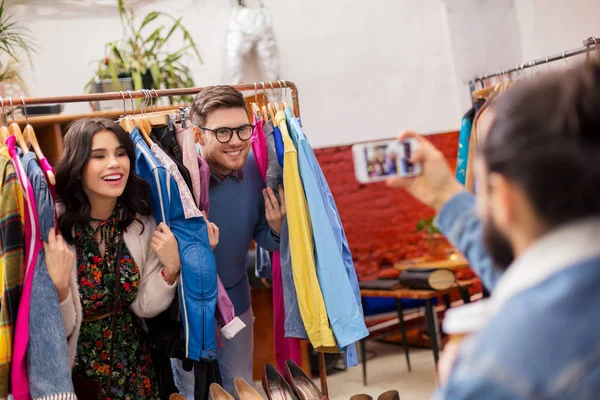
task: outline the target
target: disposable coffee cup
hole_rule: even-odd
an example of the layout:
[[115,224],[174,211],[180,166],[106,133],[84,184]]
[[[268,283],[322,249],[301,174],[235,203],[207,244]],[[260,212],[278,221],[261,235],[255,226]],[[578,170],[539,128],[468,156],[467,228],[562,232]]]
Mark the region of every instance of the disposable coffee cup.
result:
[[477,302],[463,305],[459,307],[448,309],[445,314],[442,326],[445,333],[449,335],[451,341],[461,341],[467,336],[481,329],[487,320],[488,312],[488,300],[482,300]]

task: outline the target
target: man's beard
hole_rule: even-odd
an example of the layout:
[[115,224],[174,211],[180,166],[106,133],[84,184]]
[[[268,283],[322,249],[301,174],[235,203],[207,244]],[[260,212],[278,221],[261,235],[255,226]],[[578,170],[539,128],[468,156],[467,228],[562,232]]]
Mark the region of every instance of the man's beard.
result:
[[500,232],[491,218],[489,218],[484,225],[484,242],[490,256],[494,261],[497,266],[504,270],[508,269],[514,260],[514,252],[512,246],[507,238]]

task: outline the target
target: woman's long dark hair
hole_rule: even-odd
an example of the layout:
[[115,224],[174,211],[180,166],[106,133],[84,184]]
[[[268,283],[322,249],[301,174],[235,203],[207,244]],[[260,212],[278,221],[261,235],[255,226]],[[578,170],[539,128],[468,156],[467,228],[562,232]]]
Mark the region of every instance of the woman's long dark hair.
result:
[[109,131],[114,133],[120,143],[125,149],[130,161],[130,173],[123,193],[118,199],[121,215],[120,223],[123,231],[136,220],[137,215],[147,216],[151,213],[148,201],[148,184],[135,173],[135,146],[128,133],[120,126],[111,120],[98,118],[88,118],[75,121],[69,127],[64,139],[63,153],[55,169],[57,199],[61,204],[63,212],[59,219],[59,229],[63,237],[68,243],[73,244],[75,239],[72,231],[75,225],[79,224],[83,225],[89,223],[91,216],[91,207],[80,180],[81,174],[90,157],[94,135],[102,131]]

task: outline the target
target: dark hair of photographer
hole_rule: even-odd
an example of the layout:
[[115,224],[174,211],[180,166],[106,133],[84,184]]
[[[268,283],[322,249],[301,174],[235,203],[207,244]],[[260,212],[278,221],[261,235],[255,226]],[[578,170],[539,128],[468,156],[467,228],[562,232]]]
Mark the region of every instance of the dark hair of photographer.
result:
[[582,66],[570,70],[552,73],[522,83],[499,98],[494,107],[494,122],[483,144],[482,154],[488,173],[498,173],[521,188],[528,197],[538,216],[549,230],[569,222],[600,214],[600,65]]

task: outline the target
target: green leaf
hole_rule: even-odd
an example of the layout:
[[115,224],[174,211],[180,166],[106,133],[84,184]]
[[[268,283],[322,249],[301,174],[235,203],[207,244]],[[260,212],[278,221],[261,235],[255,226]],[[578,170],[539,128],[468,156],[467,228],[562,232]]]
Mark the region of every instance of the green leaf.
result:
[[139,31],[140,31],[148,24],[156,19],[160,16],[160,13],[155,11],[151,11],[153,12],[148,13],[141,24],[138,30]]
[[180,27],[183,29],[185,28],[181,27],[181,24],[182,17],[178,19],[177,19],[173,25],[164,39],[164,41],[167,41],[175,31],[178,27]]
[[138,90],[143,89],[143,85],[142,76],[141,72],[138,70],[134,70],[136,71],[132,71],[132,78],[133,82],[134,90]]
[[166,26],[162,25],[161,26],[154,30],[147,38],[143,40],[143,43],[146,44],[153,42],[156,42],[160,37],[160,35],[162,31],[165,27]]
[[150,71],[152,76],[155,89],[159,89],[161,86],[161,72],[159,67],[157,63],[153,63],[150,67]]

